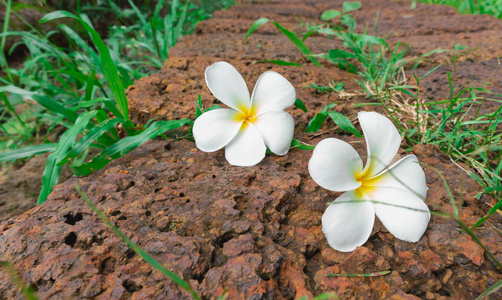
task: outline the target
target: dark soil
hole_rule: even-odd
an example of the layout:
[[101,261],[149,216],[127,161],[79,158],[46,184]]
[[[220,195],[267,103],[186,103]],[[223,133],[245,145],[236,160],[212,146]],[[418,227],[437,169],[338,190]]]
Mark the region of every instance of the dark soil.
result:
[[[55,187],[47,202],[0,224],[0,260],[12,262],[26,283],[34,287],[42,299],[94,298],[99,299],[181,299],[189,296],[131,251],[90,209],[76,193],[73,184],[78,183],[93,203],[130,238],[169,269],[189,280],[195,290],[205,298],[214,299],[228,289],[228,299],[292,299],[334,290],[341,298],[374,299],[473,299],[502,278],[502,274],[488,257],[485,251],[466,234],[452,220],[433,216],[425,234],[418,243],[408,243],[397,240],[377,223],[368,243],[350,253],[340,253],[329,247],[321,230],[320,221],[327,204],[339,195],[320,188],[308,175],[307,164],[311,152],[293,149],[284,157],[268,156],[257,166],[246,168],[233,167],[226,163],[223,152],[209,153],[200,152],[190,140],[150,142],[88,177],[71,179]],[[205,108],[217,102],[204,84],[204,68],[217,61],[227,60],[241,72],[251,89],[261,73],[272,68],[290,80],[309,110],[307,114],[293,107],[287,110],[294,116],[296,125],[295,138],[315,145],[325,137],[336,137],[347,141],[363,154],[365,149],[364,141],[342,132],[329,120],[317,134],[305,134],[306,123],[327,103],[337,102],[336,109],[355,121],[357,111],[362,109],[386,112],[378,106],[357,107],[353,104],[371,101],[363,96],[341,97],[334,93],[321,93],[308,86],[312,83],[327,85],[332,81],[345,83],[346,92],[360,92],[355,75],[342,71],[327,63],[321,68],[315,67],[271,24],[265,25],[246,41],[243,36],[258,17],[267,17],[292,30],[301,30],[298,20],[318,23],[322,12],[330,8],[340,8],[344,1],[320,0],[302,1],[286,0],[241,5],[215,14],[215,18],[199,23],[196,35],[186,37],[174,48],[161,71],[141,80],[128,89],[132,120],[142,123],[153,117],[169,119],[194,118],[197,95],[201,95]],[[362,10],[353,13],[362,31],[366,23],[372,24],[379,10],[378,33],[384,36],[390,32],[389,41],[410,43],[412,55],[417,57],[436,48],[452,49],[457,44],[479,48],[456,60],[456,88],[475,77],[474,87],[490,82],[486,89],[502,93],[501,78],[497,63],[502,41],[502,21],[486,16],[461,16],[450,7],[418,5],[416,10],[410,10],[410,2],[376,0],[363,2]],[[423,162],[436,168],[444,174],[460,207],[460,219],[470,226],[486,213],[495,200],[484,196],[479,200],[474,196],[482,190],[466,173],[468,166],[455,164],[433,146],[417,145],[411,151]],[[421,75],[441,63],[445,64],[420,84],[433,100],[445,99],[450,91],[445,72],[454,68],[452,63],[444,63],[453,51],[430,56],[416,71]],[[432,211],[451,210],[448,195],[439,176],[431,169],[425,168],[429,190],[426,202]],[[496,213],[475,235],[502,261],[501,216]],[[0,272],[0,299],[21,298],[20,293],[6,274]],[[338,42],[321,36],[313,36],[306,41],[313,53],[320,53],[337,46]],[[361,274],[391,269],[390,275],[376,277],[325,277],[331,273]],[[254,62],[261,59],[279,59],[303,63],[305,67],[286,67]],[[492,299],[502,297],[498,291]],[[487,103],[488,110],[496,104]],[[401,148],[400,156],[408,154]]]

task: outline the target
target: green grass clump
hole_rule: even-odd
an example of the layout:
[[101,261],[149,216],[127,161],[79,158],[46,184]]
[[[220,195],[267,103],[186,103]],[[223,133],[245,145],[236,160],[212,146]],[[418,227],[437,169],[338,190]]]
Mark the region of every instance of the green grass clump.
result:
[[448,5],[453,7],[461,13],[466,14],[486,14],[491,15],[497,18],[502,19],[502,0],[414,0],[412,5],[416,5],[415,2],[420,2],[428,4],[435,4]]
[[[296,34],[284,28],[276,22],[263,18],[258,19],[250,28],[246,36],[246,39],[261,26],[270,22],[280,31],[289,38],[292,43],[299,49],[302,54],[316,66],[323,67],[317,58],[322,58],[329,63],[334,64],[339,68],[359,75],[361,79],[357,81],[368,95],[377,97],[386,88],[390,86],[397,86],[401,85],[403,67],[409,62],[405,57],[409,49],[409,45],[400,43],[390,46],[385,39],[374,35],[376,31],[377,16],[372,33],[367,29],[362,33],[356,32],[356,19],[349,13],[362,7],[360,2],[347,2],[343,3],[343,11],[329,10],[322,14],[321,21],[331,21],[320,25],[314,24],[303,24],[308,30],[301,34]],[[329,49],[327,53],[314,54],[304,43],[308,38],[315,34],[324,35],[341,41],[342,48]],[[282,65],[292,64],[297,65],[296,63],[281,61],[260,61],[264,62],[270,62]]]
[[[61,10],[48,13],[42,18],[41,23],[56,22],[64,18],[64,23],[58,23],[59,31],[52,31],[45,34],[33,28],[29,31],[8,31],[9,17],[23,18],[15,11],[24,7],[14,6],[11,0],[0,2],[6,9],[6,19],[1,36],[0,63],[4,76],[0,78],[0,162],[11,161],[50,151],[43,177],[43,184],[38,203],[43,203],[58,180],[62,164],[69,164],[76,175],[86,175],[105,166],[108,162],[124,155],[148,140],[161,135],[166,131],[193,124],[191,120],[153,121],[144,126],[133,124],[129,118],[129,109],[124,89],[136,80],[160,68],[169,54],[169,50],[180,37],[193,31],[197,22],[210,16],[210,12],[187,1],[158,1],[152,12],[147,0],[142,8],[129,0],[130,10],[122,10],[114,1],[108,0],[109,10],[116,13],[118,21],[128,25],[112,26],[107,40],[102,38],[87,15],[85,7],[78,6],[76,14]],[[28,55],[20,68],[10,68],[3,50],[16,51],[22,46],[27,49]],[[209,2],[199,4],[213,9],[229,6],[233,0]],[[52,42],[52,37],[57,33],[63,33],[69,45],[63,47]],[[4,49],[6,38],[14,36],[21,40],[10,49]],[[89,152],[95,156],[89,158]]]

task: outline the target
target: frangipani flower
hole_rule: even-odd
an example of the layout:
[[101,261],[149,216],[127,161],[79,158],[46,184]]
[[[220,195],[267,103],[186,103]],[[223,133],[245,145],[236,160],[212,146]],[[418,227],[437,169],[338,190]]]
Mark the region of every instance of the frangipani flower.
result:
[[217,109],[206,112],[196,119],[193,128],[193,133],[196,145],[201,150],[207,152],[213,152],[225,147],[225,157],[230,164],[238,166],[251,166],[257,164],[264,158],[267,146],[274,153],[278,155],[285,155],[289,150],[294,131],[294,121],[290,114],[282,110],[294,104],[296,97],[295,89],[288,80],[276,72],[268,71],[262,74],[256,84],[251,99],[246,83],[238,71],[231,65],[225,62],[216,62],[205,70],[206,84],[214,96],[231,109]]
[[366,242],[371,234],[376,214],[387,230],[399,239],[410,242],[417,242],[426,230],[430,217],[430,212],[424,201],[427,190],[424,173],[415,155],[408,155],[386,169],[397,153],[400,146],[400,136],[396,128],[389,119],[375,112],[360,112],[358,116],[367,144],[367,154],[368,158],[364,169],[362,160],[354,148],[345,142],[334,138],[329,138],[322,141],[317,145],[309,162],[309,172],[314,181],[321,186],[332,191],[345,192],[328,206],[322,218],[322,229],[330,246],[337,250],[344,252],[352,251]]

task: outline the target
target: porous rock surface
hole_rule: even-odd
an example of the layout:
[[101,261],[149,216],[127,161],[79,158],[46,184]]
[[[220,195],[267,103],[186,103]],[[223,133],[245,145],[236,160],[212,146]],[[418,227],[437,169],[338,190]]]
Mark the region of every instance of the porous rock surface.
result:
[[[184,299],[190,296],[139,257],[95,215],[75,191],[74,184],[78,183],[89,198],[126,235],[169,269],[186,279],[201,296],[212,300],[227,291],[228,299],[291,299],[333,291],[342,298],[373,299],[472,299],[500,280],[502,276],[481,247],[452,220],[433,215],[426,232],[418,243],[408,243],[395,239],[378,221],[368,242],[351,253],[339,253],[328,246],[321,229],[321,217],[327,205],[340,194],[321,189],[310,177],[306,166],[312,152],[293,149],[284,157],[269,155],[257,166],[245,168],[230,166],[225,160],[223,151],[205,153],[198,150],[192,141],[175,139],[149,142],[88,177],[71,179],[55,187],[47,202],[16,218],[0,223],[0,260],[11,262],[26,283],[34,287],[41,299]],[[265,25],[245,42],[244,34],[258,17],[268,17],[291,29],[299,29],[296,17],[307,22],[319,22],[320,13],[329,8],[341,8],[342,1],[290,1],[245,4],[217,13],[215,18],[198,24],[198,34],[184,38],[173,50],[162,71],[143,79],[127,91],[134,120],[141,123],[154,116],[176,119],[195,116],[195,100],[199,93],[206,108],[216,102],[204,85],[204,69],[213,62],[225,60],[236,66],[251,87],[263,71],[272,69],[286,76],[297,89],[297,96],[307,104],[308,114],[292,107],[288,111],[294,116],[296,125],[295,138],[315,145],[325,137],[337,137],[350,143],[365,157],[365,140],[344,134],[329,120],[317,134],[305,134],[306,123],[327,103],[337,102],[336,109],[355,121],[358,108],[353,104],[370,101],[362,96],[343,98],[333,93],[322,94],[307,86],[311,83],[325,85],[333,81],[344,81],[347,92],[357,91],[356,77],[327,64],[322,68],[314,67],[272,26]],[[428,35],[471,33],[462,23],[472,18],[483,23],[470,38],[481,38],[486,31],[500,29],[500,21],[484,16],[460,16],[450,8],[419,5],[412,12],[409,2],[364,1],[362,10],[354,13],[361,25],[380,9],[379,27],[383,34],[391,30],[399,37],[411,40],[421,34],[432,44],[415,42],[411,48],[417,55],[436,47],[446,47],[449,41]],[[466,174],[467,166],[455,164],[433,146],[416,145],[411,151],[422,162],[434,167],[444,175],[451,188],[463,222],[471,226],[488,211],[495,200],[485,196],[475,199],[481,188]],[[449,197],[439,175],[431,168],[425,168],[428,193],[426,202],[432,211],[453,213]],[[474,232],[498,259],[502,260],[501,218],[496,214]],[[20,292],[5,273],[0,273],[0,298],[13,299],[21,298]],[[306,41],[315,54],[334,47],[338,42],[319,36]],[[299,68],[252,63],[260,59],[281,59],[305,63]],[[324,275],[335,273],[363,274],[391,270],[390,274],[377,277],[329,277]],[[480,49],[468,65],[495,59],[493,51]],[[438,97],[447,92],[443,86],[433,93]],[[421,21],[423,26],[404,25]],[[409,154],[402,148],[398,157]],[[447,25],[438,21],[445,18]],[[502,296],[498,291],[494,299]]]

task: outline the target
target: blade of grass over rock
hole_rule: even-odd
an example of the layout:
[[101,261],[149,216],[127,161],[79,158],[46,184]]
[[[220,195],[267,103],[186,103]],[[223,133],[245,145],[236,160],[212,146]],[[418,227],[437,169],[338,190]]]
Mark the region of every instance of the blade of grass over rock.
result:
[[7,273],[8,273],[11,280],[20,290],[25,299],[30,300],[36,300],[38,299],[35,293],[35,289],[31,286],[27,286],[23,281],[20,275],[19,274],[12,265],[12,264],[6,261],[0,261],[0,266],[6,269]]
[[487,299],[488,296],[496,292],[501,288],[502,288],[502,280],[500,281],[499,281],[492,286],[486,290],[480,295],[475,299],[477,300]]
[[[338,295],[334,292],[326,292],[328,293],[323,293],[311,298],[313,300],[337,300],[339,299]],[[310,299],[308,296],[304,296],[298,299],[299,300],[306,300]]]
[[[490,209],[488,213],[477,221],[470,229],[470,230],[474,230],[475,229],[481,225],[492,215],[499,209],[502,207],[502,199],[501,199]],[[492,189],[495,190],[502,191],[502,186],[494,187],[499,189]],[[486,191],[489,189],[485,190]]]
[[308,59],[317,66],[320,67],[322,66],[313,54],[297,36],[292,32],[284,28],[278,23],[265,18],[260,18],[252,24],[245,37],[246,39],[261,26],[269,22],[273,24],[278,29],[289,38],[292,43],[305,55],[307,59]]
[[79,194],[90,208],[94,211],[107,226],[116,234],[134,251],[139,255],[148,263],[154,268],[158,270],[166,276],[172,280],[180,287],[189,292],[193,298],[198,300],[202,299],[198,295],[192,288],[189,283],[184,280],[174,273],[165,268],[164,266],[153,258],[146,252],[136,244],[132,241],[115,226],[107,219],[104,215],[87,197],[81,190],[77,183],[75,184],[75,188]]
[[390,269],[385,271],[382,271],[370,273],[362,274],[326,274],[325,276],[344,277],[374,277],[386,275],[391,273]]
[[116,103],[124,118],[129,120],[128,105],[122,81],[120,80],[118,71],[110,55],[108,48],[104,43],[97,31],[94,30],[91,25],[90,25],[82,19],[67,11],[54,11],[44,16],[40,21],[41,24],[54,20],[62,18],[72,18],[78,20],[90,35],[93,42],[98,50],[104,73],[115,99]]
[[64,133],[58,143],[56,148],[53,153],[51,153],[47,159],[42,178],[42,185],[37,204],[40,204],[46,201],[48,195],[52,192],[53,186],[58,183],[61,167],[57,165],[61,160],[65,158],[73,145],[78,135],[82,133],[82,132],[89,122],[97,114],[96,110],[91,112],[85,112],[79,116],[74,125],[69,130]]
[[34,155],[40,154],[48,152],[53,152],[56,148],[58,144],[52,143],[44,144],[35,145],[13,150],[0,153],[0,162],[7,161],[13,161],[21,158],[30,157]]
[[153,123],[143,132],[134,136],[125,137],[107,148],[89,162],[72,168],[76,176],[85,176],[104,167],[112,160],[121,157],[149,140],[154,138],[162,134],[166,131],[176,129],[184,125],[193,123],[193,121],[189,119],[185,119],[181,120],[159,121]]
[[362,137],[362,136],[357,130],[347,117],[340,113],[335,111],[331,111],[327,113],[335,123],[343,130],[349,132],[353,134],[357,137]]
[[289,62],[282,60],[259,60],[255,62],[258,63],[272,63],[281,66],[297,66],[302,67],[303,65],[297,63]]

